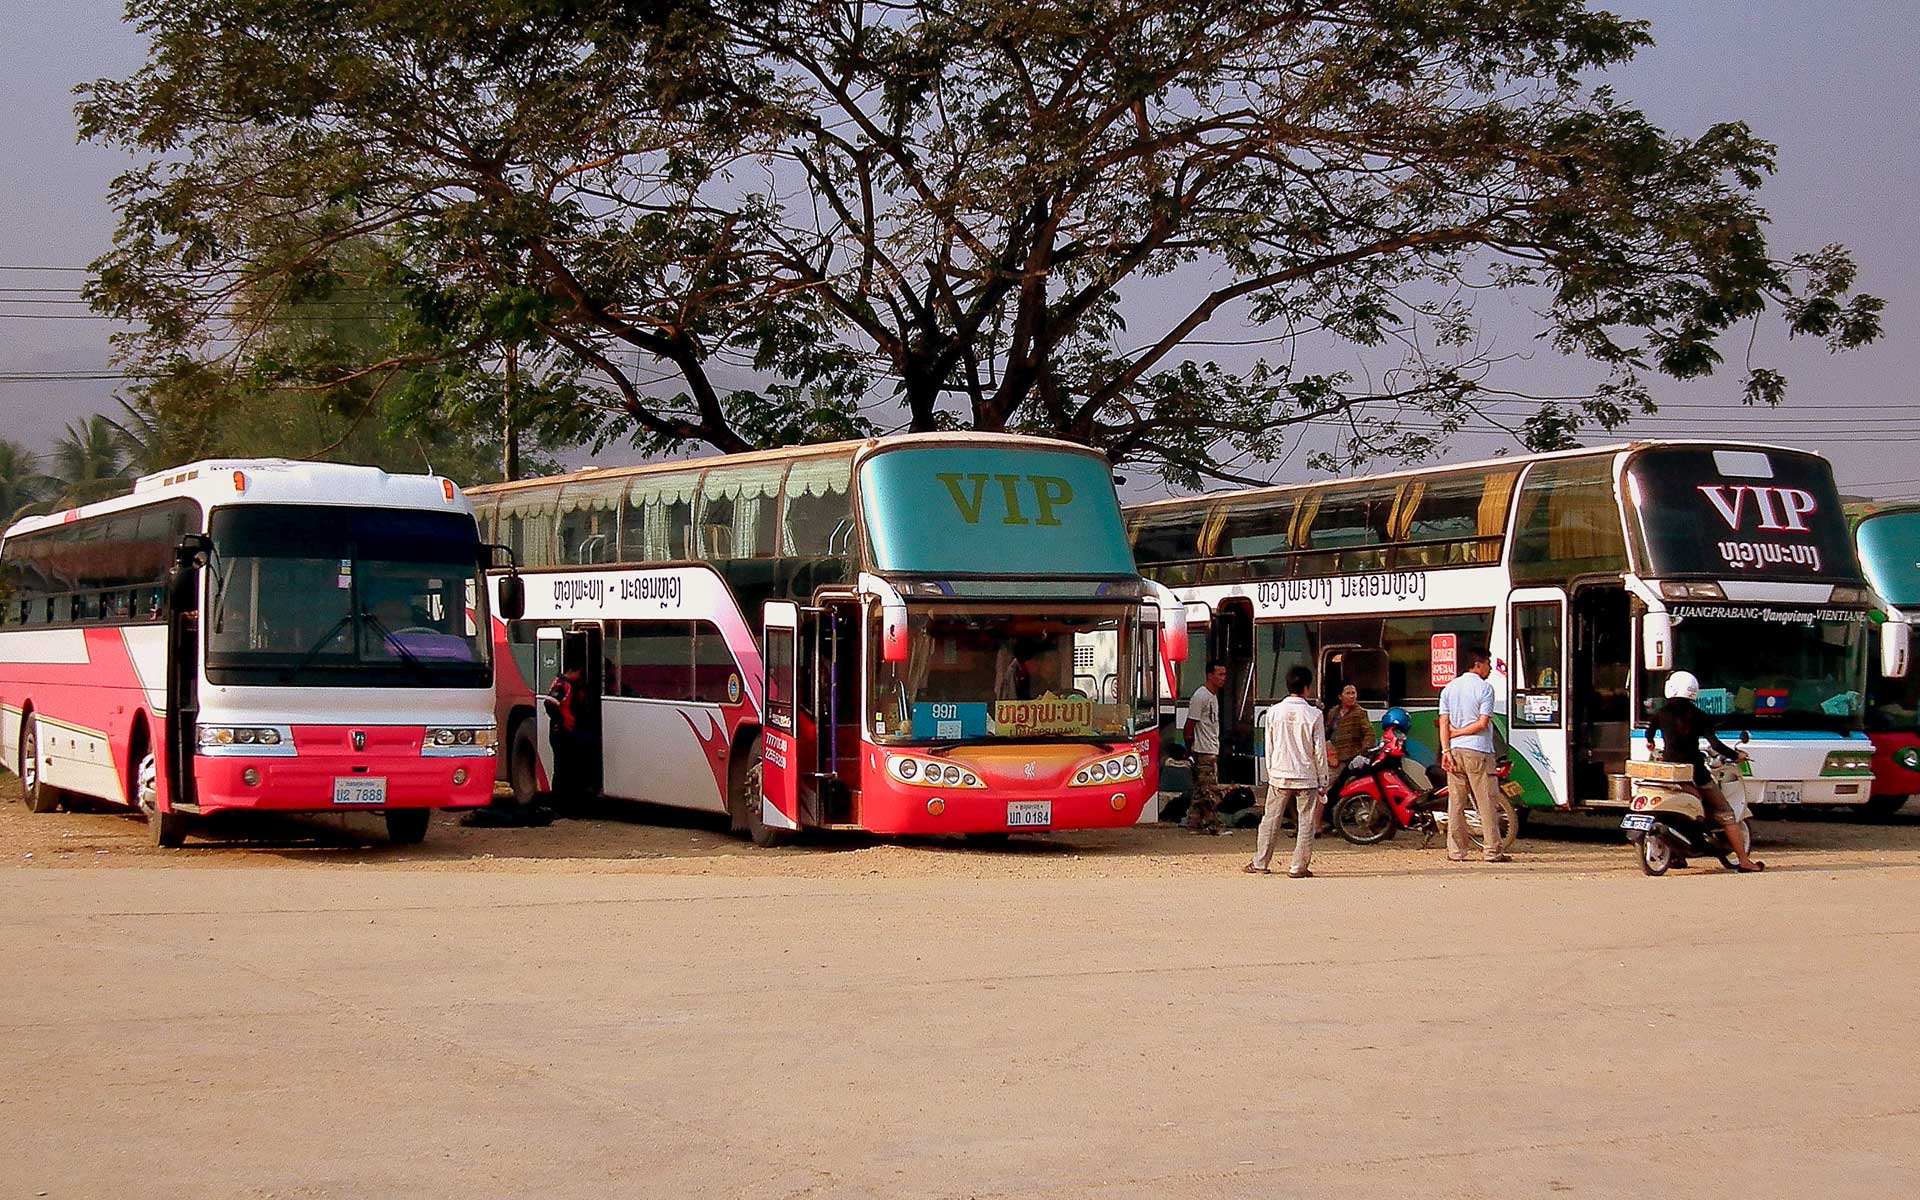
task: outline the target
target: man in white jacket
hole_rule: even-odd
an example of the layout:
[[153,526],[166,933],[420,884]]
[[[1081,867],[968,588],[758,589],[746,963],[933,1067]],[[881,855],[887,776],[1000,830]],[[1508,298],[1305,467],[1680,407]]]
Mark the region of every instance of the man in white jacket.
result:
[[1296,846],[1288,872],[1291,878],[1311,878],[1312,845],[1322,802],[1329,782],[1328,753],[1324,715],[1305,695],[1312,682],[1312,671],[1303,666],[1290,669],[1285,680],[1289,694],[1281,703],[1269,707],[1262,719],[1268,787],[1265,813],[1259,827],[1254,860],[1243,869],[1248,873],[1268,874],[1282,815],[1291,800],[1297,811]]

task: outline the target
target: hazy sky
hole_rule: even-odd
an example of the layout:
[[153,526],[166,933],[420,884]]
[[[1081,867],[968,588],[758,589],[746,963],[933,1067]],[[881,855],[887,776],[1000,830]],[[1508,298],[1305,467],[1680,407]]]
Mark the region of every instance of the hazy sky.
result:
[[[1658,386],[1663,412],[1630,428],[1647,435],[1744,437],[1817,449],[1829,455],[1848,490],[1879,496],[1920,495],[1920,401],[1912,382],[1920,372],[1920,205],[1920,106],[1914,99],[1920,52],[1913,0],[1680,0],[1625,0],[1609,7],[1653,21],[1657,46],[1606,80],[1670,131],[1695,134],[1715,120],[1744,119],[1780,147],[1781,172],[1761,194],[1774,219],[1773,249],[1783,255],[1838,241],[1851,247],[1862,261],[1862,287],[1888,299],[1887,334],[1876,346],[1835,357],[1815,344],[1786,345],[1776,326],[1764,328],[1755,357],[1786,369],[1792,396],[1783,410],[1757,412],[1738,407],[1740,339],[1727,341],[1730,369],[1707,382]],[[0,111],[7,123],[0,177],[0,433],[43,447],[73,417],[112,408],[113,382],[86,378],[55,382],[25,376],[105,374],[111,370],[106,326],[77,304],[30,302],[69,299],[84,265],[106,248],[113,222],[106,186],[126,162],[101,148],[75,144],[71,89],[77,81],[130,73],[141,63],[143,45],[113,0],[0,1]],[[1526,313],[1493,309],[1486,319],[1501,351],[1526,353],[1500,376],[1505,385],[1540,392],[1593,378],[1591,370],[1533,347]],[[1457,456],[1490,454],[1501,442],[1485,435],[1462,440]],[[1305,477],[1297,454],[1282,477]],[[1314,367],[1359,366],[1336,355]]]

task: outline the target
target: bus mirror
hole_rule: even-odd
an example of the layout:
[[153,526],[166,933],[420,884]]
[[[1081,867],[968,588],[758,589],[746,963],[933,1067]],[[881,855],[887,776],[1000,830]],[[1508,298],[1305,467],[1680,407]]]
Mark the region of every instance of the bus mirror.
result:
[[1669,613],[1649,611],[1642,620],[1643,656],[1646,669],[1653,671],[1666,671],[1672,668],[1672,622]]
[[1889,620],[1880,626],[1880,666],[1882,676],[1891,679],[1904,678],[1909,669],[1910,635],[1911,626],[1906,623]]
[[204,534],[187,534],[179,540],[175,548],[175,559],[182,571],[197,569],[206,565],[209,560],[212,550],[212,539]]
[[886,603],[881,606],[883,660],[888,663],[902,663],[909,660],[910,652],[909,620],[907,607],[902,603]]
[[525,612],[525,587],[523,578],[516,573],[501,578],[499,582],[498,604],[499,614],[502,619],[513,621],[521,620]]

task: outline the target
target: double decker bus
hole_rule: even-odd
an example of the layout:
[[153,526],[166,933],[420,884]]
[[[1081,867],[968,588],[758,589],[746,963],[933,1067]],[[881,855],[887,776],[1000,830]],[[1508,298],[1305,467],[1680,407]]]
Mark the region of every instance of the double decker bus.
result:
[[[960,434],[899,436],[582,473],[472,489],[482,526],[528,571],[525,618],[502,623],[498,661],[499,726],[507,732],[506,776],[523,802],[545,787],[554,767],[543,695],[559,672],[577,669],[574,742],[594,761],[568,764],[605,797],[714,811],[763,846],[805,827],[890,834],[1002,834],[1128,825],[1139,819],[1156,786],[1160,605],[1133,567],[1108,462],[1085,447],[1026,436]],[[1177,618],[1166,639],[1175,654],[1183,627]]]
[[1873,798],[1869,809],[1890,815],[1920,791],[1920,678],[1907,668],[1911,627],[1920,613],[1920,503],[1856,504],[1848,508],[1859,562],[1873,593],[1873,619],[1881,625],[1883,649],[1872,665],[1867,688],[1865,723],[1875,749]]
[[1869,641],[1866,596],[1828,464],[1815,454],[1754,445],[1644,442],[1137,505],[1127,515],[1139,568],[1193,606],[1195,647],[1177,693],[1188,695],[1209,658],[1227,663],[1231,675],[1223,711],[1222,781],[1253,784],[1259,769],[1255,711],[1279,696],[1289,667],[1310,666],[1326,697],[1352,683],[1373,713],[1395,704],[1413,714],[1415,740],[1436,751],[1437,696],[1474,645],[1489,649],[1495,665],[1496,729],[1511,756],[1522,807],[1559,808],[1626,803],[1625,762],[1648,754],[1646,725],[1670,670],[1685,669],[1702,679],[1701,703],[1729,736],[1749,735],[1754,799],[1770,805],[1864,805],[1870,794],[1871,748],[1861,730]]
[[0,761],[18,772],[29,809],[46,813],[74,795],[143,811],[158,845],[179,846],[194,818],[231,810],[378,811],[396,843],[422,840],[434,808],[483,806],[492,795],[496,751],[483,551],[469,503],[449,480],[334,464],[252,460],[201,462],[139,479],[129,495],[12,525],[0,544]]

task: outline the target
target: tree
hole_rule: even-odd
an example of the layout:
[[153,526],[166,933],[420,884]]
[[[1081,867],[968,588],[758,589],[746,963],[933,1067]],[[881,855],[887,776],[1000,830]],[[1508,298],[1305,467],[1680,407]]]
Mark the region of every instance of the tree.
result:
[[[132,0],[152,53],[136,76],[83,88],[83,132],[157,157],[115,185],[123,221],[91,294],[100,311],[146,323],[128,353],[245,352],[283,306],[340,297],[339,246],[374,238],[381,253],[366,275],[399,296],[388,339],[340,374],[348,380],[439,364],[467,364],[503,345],[534,347],[556,408],[599,439],[629,433],[654,450],[700,441],[724,450],[901,427],[1037,430],[1075,438],[1184,482],[1238,475],[1274,454],[1285,426],[1337,418],[1350,429],[1346,457],[1421,455],[1435,443],[1398,418],[1411,413],[1444,432],[1469,419],[1490,369],[1471,303],[1487,289],[1522,289],[1541,312],[1540,336],[1602,365],[1606,382],[1574,403],[1543,402],[1521,435],[1541,447],[1652,408],[1651,376],[1700,377],[1721,366],[1720,338],[1773,310],[1791,331],[1844,350],[1878,336],[1881,301],[1854,291],[1854,261],[1838,246],[1782,259],[1768,249],[1758,194],[1774,149],[1737,120],[1677,138],[1588,78],[1650,44],[1648,27],[1568,0],[967,0],[946,4],[497,0],[485,6],[352,0],[319,8],[286,0]],[[1377,348],[1390,368],[1375,386],[1297,364],[1329,337]],[[1273,358],[1225,362],[1200,352],[1226,322],[1250,323]],[[1759,364],[1742,381],[1747,403],[1779,404],[1787,381]],[[627,356],[649,357],[672,390],[653,386]],[[715,379],[730,368],[751,378],[730,391]],[[265,301],[237,314],[242,288]]]
[[52,482],[41,470],[38,459],[20,443],[0,436],[0,527],[35,506],[48,495]]
[[135,476],[126,453],[123,433],[105,416],[96,415],[70,423],[53,445],[50,455],[54,487],[53,508],[67,508],[113,497],[128,491]]

